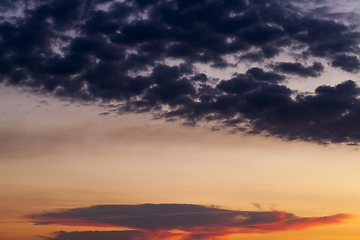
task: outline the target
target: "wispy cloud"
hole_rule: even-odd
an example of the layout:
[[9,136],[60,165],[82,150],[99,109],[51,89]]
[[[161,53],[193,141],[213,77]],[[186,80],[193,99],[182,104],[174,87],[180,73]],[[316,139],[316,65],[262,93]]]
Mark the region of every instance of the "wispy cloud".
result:
[[[200,205],[180,204],[145,204],[141,205],[99,205],[85,208],[67,209],[54,212],[47,212],[25,216],[30,220],[36,224],[52,224],[72,226],[118,227],[136,230],[149,236],[164,236],[162,235],[176,236],[180,235],[186,239],[201,239],[194,236],[222,236],[237,233],[264,233],[302,229],[330,224],[340,224],[353,217],[347,214],[340,214],[328,216],[316,217],[299,217],[291,213],[280,211],[260,211],[256,212],[248,211],[240,211],[209,207]],[[86,233],[58,233],[57,239],[68,239],[77,234],[82,235],[93,234],[86,231]],[[123,234],[123,232],[114,232],[110,233],[93,233],[98,235],[105,234]],[[132,232],[126,232],[126,234],[132,234]]]

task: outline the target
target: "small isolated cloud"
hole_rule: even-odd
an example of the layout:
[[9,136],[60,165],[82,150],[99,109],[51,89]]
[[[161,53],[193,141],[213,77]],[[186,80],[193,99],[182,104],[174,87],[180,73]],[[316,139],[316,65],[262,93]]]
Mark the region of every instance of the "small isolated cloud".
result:
[[251,204],[257,208],[257,209],[262,210],[262,205],[259,203],[253,203]]
[[281,231],[302,229],[330,224],[341,224],[353,216],[346,214],[340,214],[328,216],[316,217],[299,217],[291,213],[279,211],[238,211],[204,206],[200,205],[180,204],[144,204],[140,205],[100,205],[84,208],[66,209],[53,212],[47,212],[25,216],[37,225],[56,224],[56,225],[79,226],[116,227],[131,229],[135,231],[123,232],[90,232],[56,233],[56,237],[47,239],[65,240],[72,239],[73,236],[78,235],[80,239],[81,235],[85,236],[89,234],[93,236],[107,235],[114,236],[125,234],[132,237],[142,233],[148,236],[180,235],[187,239],[201,239],[208,237],[224,236],[236,233],[265,233]]

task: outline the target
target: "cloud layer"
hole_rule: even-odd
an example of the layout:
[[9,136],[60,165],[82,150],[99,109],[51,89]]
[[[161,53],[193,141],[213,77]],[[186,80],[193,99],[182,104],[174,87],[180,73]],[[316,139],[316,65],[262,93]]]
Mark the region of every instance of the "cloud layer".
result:
[[66,232],[62,231],[58,232],[55,232],[53,237],[45,237],[45,239],[50,240],[123,240],[144,239],[148,239],[144,232],[127,230],[129,231],[97,231],[75,232]]
[[[355,26],[328,19],[325,14],[313,17],[302,12],[289,1],[281,0],[262,1],[252,0],[189,0],[159,1],[129,0],[122,1],[104,0],[40,0],[20,1],[1,1],[0,10],[3,14],[0,20],[0,80],[12,85],[29,87],[34,90],[80,101],[115,101],[120,112],[151,112],[169,120],[181,119],[187,124],[195,125],[199,122],[207,121],[234,127],[234,131],[244,131],[248,133],[269,135],[291,140],[296,139],[324,143],[356,143],[360,140],[359,113],[359,87],[351,80],[340,83],[336,86],[319,86],[313,94],[301,94],[283,85],[284,80],[292,77],[313,78],[321,75],[326,67],[321,62],[328,61],[330,67],[356,74],[360,69],[359,48],[360,35]],[[197,65],[201,64],[220,69],[233,68],[245,62],[270,62],[265,69],[253,66],[244,73],[238,73],[229,79],[215,79],[205,74]],[[280,53],[292,58],[293,62],[275,61]]]
[[[265,211],[254,212],[248,211],[238,211],[198,205],[182,204],[145,204],[141,205],[99,205],[85,208],[67,209],[54,212],[47,212],[25,216],[36,224],[52,224],[74,226],[118,227],[135,230],[140,232],[136,232],[94,233],[92,236],[104,234],[114,235],[127,234],[132,235],[142,233],[148,236],[162,236],[175,235],[186,236],[185,240],[197,236],[222,236],[237,233],[262,233],[302,229],[329,224],[339,224],[352,217],[346,214],[341,214],[329,216],[301,218],[290,213],[279,211],[273,211],[269,212]],[[60,231],[55,239],[73,239],[74,233],[61,233]],[[76,233],[84,236],[91,233]]]

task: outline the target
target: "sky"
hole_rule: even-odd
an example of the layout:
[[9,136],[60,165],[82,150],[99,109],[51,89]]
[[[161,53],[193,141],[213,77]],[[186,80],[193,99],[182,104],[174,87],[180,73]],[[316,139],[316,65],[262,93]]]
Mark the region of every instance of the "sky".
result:
[[165,239],[188,240],[326,240],[358,240],[360,235],[360,155],[358,147],[360,139],[360,89],[359,84],[360,58],[360,8],[356,1],[226,0],[2,0],[0,7],[0,240],[152,240]]

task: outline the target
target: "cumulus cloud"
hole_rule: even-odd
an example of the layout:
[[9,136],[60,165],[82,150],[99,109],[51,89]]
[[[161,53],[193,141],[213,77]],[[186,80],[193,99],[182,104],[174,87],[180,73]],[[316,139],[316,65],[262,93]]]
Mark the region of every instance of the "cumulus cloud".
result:
[[171,235],[175,233],[184,237],[184,239],[200,239],[195,236],[210,237],[223,236],[236,233],[262,233],[302,229],[329,224],[339,224],[352,217],[351,215],[341,214],[329,216],[315,217],[299,217],[291,213],[279,211],[260,211],[256,212],[231,210],[199,205],[183,204],[144,204],[140,205],[100,205],[84,208],[66,209],[53,212],[47,212],[25,216],[36,224],[51,224],[75,226],[119,227],[135,230],[140,232],[115,232],[101,233],[103,232],[68,233],[60,232],[55,239],[73,239],[72,237],[77,235],[81,240],[81,235],[85,236],[89,234],[96,237],[93,239],[98,239],[102,235],[108,234],[112,236],[118,236],[124,234],[131,236],[142,233],[148,236],[157,236]]
[[314,62],[312,66],[306,67],[304,67],[301,63],[297,63],[279,62],[275,67],[275,69],[281,72],[286,73],[302,76],[300,77],[317,77],[321,75],[321,74],[324,70],[324,66],[319,62]]
[[337,55],[333,61],[332,64],[333,67],[338,67],[345,71],[357,73],[360,69],[360,62],[357,56],[350,56],[343,54],[339,55]]
[[[356,144],[360,139],[358,108],[358,86],[350,80],[334,86],[319,86],[334,89],[324,94],[317,90],[311,95],[299,93],[283,85],[285,80],[290,80],[293,75],[304,78],[321,76],[325,68],[321,61],[330,61],[329,68],[337,68],[350,73],[358,72],[360,65],[358,57],[359,51],[360,34],[355,25],[303,13],[291,1],[279,0],[263,1],[249,0],[200,0],[196,1],[178,0],[173,1],[113,0],[32,0],[28,1],[3,1],[0,5],[0,12],[4,13],[0,20],[0,81],[19,87],[26,86],[34,91],[50,93],[57,97],[83,101],[118,101],[120,112],[150,112],[170,120],[179,119],[192,126],[205,120],[233,126],[236,130],[279,137],[290,140],[295,139],[324,143],[341,142]],[[238,73],[229,79],[215,79],[195,66],[202,64],[212,68],[234,68],[245,61],[252,63],[272,61],[273,65],[268,70],[253,65],[244,73]],[[293,57],[293,49],[313,62],[309,67],[300,62],[275,62],[280,53]],[[336,91],[343,88],[353,93],[347,96]]]

